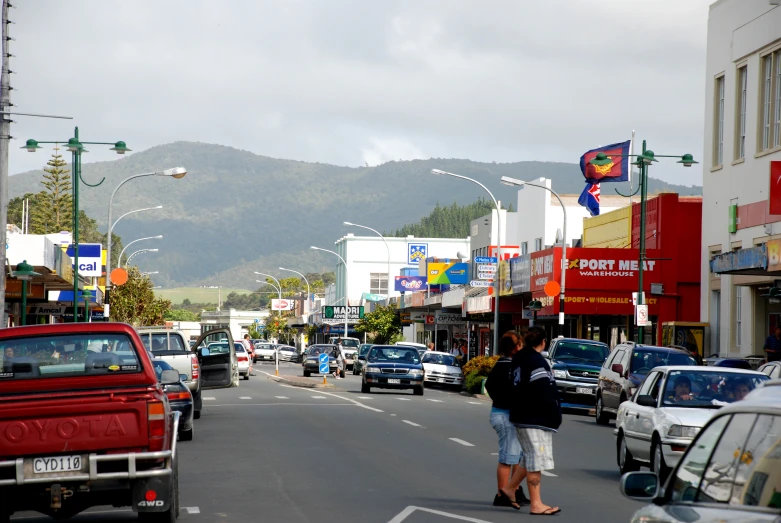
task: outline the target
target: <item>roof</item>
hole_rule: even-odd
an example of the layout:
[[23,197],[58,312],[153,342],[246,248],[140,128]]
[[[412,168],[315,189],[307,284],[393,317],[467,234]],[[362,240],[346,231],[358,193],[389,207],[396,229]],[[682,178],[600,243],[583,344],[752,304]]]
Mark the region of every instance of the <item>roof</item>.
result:
[[441,351],[426,351],[426,354],[430,354],[447,355],[451,355],[450,353]]
[[704,366],[694,366],[677,365],[673,366],[659,366],[654,368],[654,370],[671,371],[685,371],[690,372],[696,369],[696,372],[717,373],[744,374],[750,376],[765,376],[764,374],[757,371],[735,368]]
[[573,342],[600,345],[608,345],[603,342],[597,341],[598,340],[593,340],[577,338],[561,337],[557,337],[550,341],[569,341]]
[[686,354],[691,355],[689,351],[677,348],[671,347],[667,347],[648,345],[635,344],[634,342],[624,342],[613,348],[619,347],[623,345],[627,345],[632,347],[636,349],[643,349],[652,352],[673,352]]
[[781,379],[766,381],[757,388],[750,392],[746,398],[721,408],[718,412],[717,416],[726,415],[731,413],[750,412],[763,412],[777,415],[781,413]]

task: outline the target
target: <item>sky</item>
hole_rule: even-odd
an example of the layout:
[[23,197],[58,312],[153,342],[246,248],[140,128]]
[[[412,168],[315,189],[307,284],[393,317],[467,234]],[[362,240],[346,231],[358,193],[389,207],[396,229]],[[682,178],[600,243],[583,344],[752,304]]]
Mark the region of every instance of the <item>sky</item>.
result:
[[[353,166],[423,158],[465,158],[481,162],[550,161],[576,163],[587,149],[629,139],[633,130],[658,154],[692,154],[701,159],[703,146],[706,32],[709,0],[479,0],[258,0],[208,1],[24,0],[11,10],[12,98],[16,111],[75,117],[72,121],[16,116],[10,158],[11,174],[43,167],[49,155],[20,150],[26,139],[67,140],[77,124],[83,141],[125,141],[135,152],[175,141],[198,141],[225,145],[272,157]],[[674,184],[701,184],[702,166],[684,169],[673,162],[659,162],[650,174]],[[104,161],[117,157],[104,146],[92,146],[84,161]]]

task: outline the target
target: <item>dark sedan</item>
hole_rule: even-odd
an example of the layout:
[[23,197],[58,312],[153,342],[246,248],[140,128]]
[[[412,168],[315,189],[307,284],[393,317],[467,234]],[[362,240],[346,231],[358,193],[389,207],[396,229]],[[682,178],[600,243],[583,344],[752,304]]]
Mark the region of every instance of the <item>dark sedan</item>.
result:
[[423,395],[424,391],[423,383],[424,371],[418,351],[412,347],[381,345],[375,345],[368,351],[365,369],[363,374],[361,392],[370,394],[371,388],[400,389],[413,389],[415,395]]
[[[168,399],[172,410],[180,413],[178,432],[180,441],[191,441],[194,435],[193,400],[192,394],[186,384],[181,380],[176,384],[164,385],[164,391]],[[153,365],[159,381],[164,370],[176,370],[166,362],[161,360],[153,360]],[[180,373],[180,377],[186,376]]]
[[[329,373],[337,371],[336,352],[339,348],[335,345],[321,344],[323,345],[313,345],[308,348],[303,356],[302,366],[303,368],[303,376],[308,377],[313,373],[319,373],[319,356],[321,353],[325,353],[329,355]],[[344,377],[343,375],[339,377]]]

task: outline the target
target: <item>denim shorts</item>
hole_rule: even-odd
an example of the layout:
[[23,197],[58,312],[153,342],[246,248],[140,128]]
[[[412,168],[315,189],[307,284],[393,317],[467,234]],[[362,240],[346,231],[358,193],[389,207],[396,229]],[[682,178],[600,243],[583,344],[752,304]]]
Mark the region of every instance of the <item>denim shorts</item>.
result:
[[499,441],[499,446],[498,461],[503,464],[510,465],[516,465],[521,461],[522,455],[521,447],[517,437],[516,427],[510,422],[508,410],[497,409],[492,407],[490,414],[490,424],[497,433]]

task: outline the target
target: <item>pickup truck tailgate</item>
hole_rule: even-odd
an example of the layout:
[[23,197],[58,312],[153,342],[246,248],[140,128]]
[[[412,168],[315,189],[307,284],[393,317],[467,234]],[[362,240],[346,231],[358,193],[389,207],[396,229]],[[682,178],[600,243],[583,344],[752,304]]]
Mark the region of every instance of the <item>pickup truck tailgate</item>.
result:
[[77,391],[6,397],[0,397],[0,459],[23,456],[54,454],[77,451],[94,452],[115,449],[143,449],[149,445],[147,401],[153,398],[151,391],[145,388],[114,389],[110,392]]

